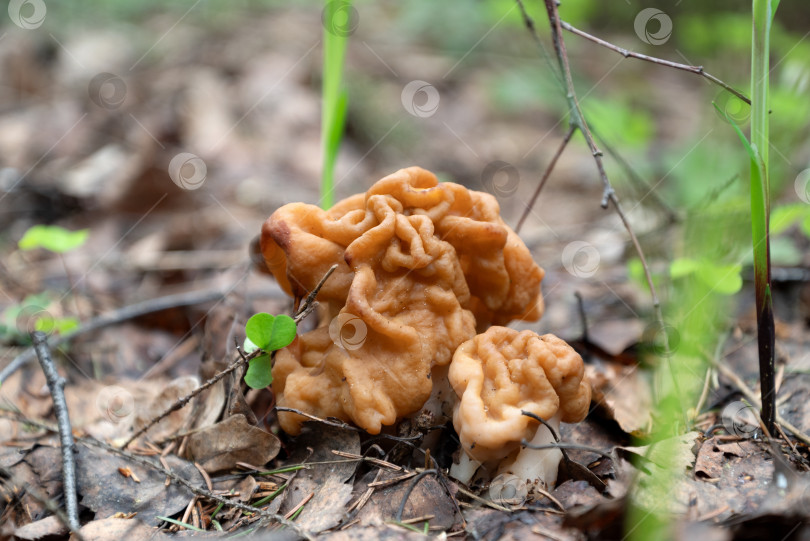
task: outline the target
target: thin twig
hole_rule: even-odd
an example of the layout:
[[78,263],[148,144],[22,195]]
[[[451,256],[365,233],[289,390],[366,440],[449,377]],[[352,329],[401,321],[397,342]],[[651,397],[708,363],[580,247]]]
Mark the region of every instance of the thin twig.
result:
[[185,487],[196,495],[222,504],[228,507],[232,507],[247,513],[256,514],[263,518],[276,521],[290,528],[299,535],[310,540],[314,539],[311,534],[293,522],[286,519],[282,516],[241,502],[225,498],[208,490],[199,487],[170,470],[148,459],[117,448],[89,437],[83,437],[78,440],[84,444],[96,446],[106,451],[155,470],[165,475],[177,483]]
[[667,215],[667,219],[670,224],[679,222],[681,218],[648,182],[644,180],[641,176],[623,156],[602,137],[596,127],[591,126],[592,133],[598,141],[600,145],[615,162],[620,166],[631,182],[643,188],[645,197],[651,199],[658,208]]
[[334,427],[359,432],[365,432],[359,428],[339,420],[332,421],[325,419],[323,419],[313,415],[294,408],[278,406],[276,408],[277,411],[294,413],[310,419],[310,420]]
[[462,485],[457,483],[456,488],[458,492],[472,499],[490,507],[497,510],[507,512],[512,512],[512,509],[504,506],[499,505],[492,501],[477,495],[473,492],[466,489]]
[[694,414],[695,418],[699,415],[703,407],[708,396],[710,385],[711,380],[712,368],[708,366],[706,373],[702,390],[696,406],[695,407]]
[[[726,363],[721,360],[706,356],[711,363],[742,392],[745,397],[753,404],[757,407],[761,409],[761,402],[754,392],[749,388],[741,378],[728,367]],[[793,434],[797,439],[810,446],[810,437],[802,432],[802,431],[785,420],[777,411],[776,414],[776,422]]]
[[337,268],[338,264],[333,264],[320,280],[313,290],[308,294],[300,308],[295,313],[294,317],[296,324],[306,317],[315,307],[315,298],[326,281]]
[[566,30],[616,52],[627,58],[629,57],[700,75],[715,84],[723,88],[745,102],[750,105],[751,103],[750,99],[741,92],[735,89],[718,78],[706,72],[702,66],[692,66],[649,56],[622,48],[576,28],[564,21],[560,21],[560,26]]
[[401,522],[404,509],[411,494],[420,480],[428,475],[438,475],[439,471],[436,469],[432,469],[428,470],[424,470],[414,477],[404,494],[395,518],[396,522]]
[[515,232],[518,233],[531,210],[533,208],[540,193],[556,164],[559,158],[562,154],[574,133],[577,128],[572,124],[563,140],[545,170],[541,179],[536,188],[534,193],[523,212],[515,228]]
[[[521,410],[521,414],[537,421],[544,425],[550,432],[556,443],[560,443],[560,438],[558,434],[556,429],[550,425],[547,421],[543,419],[539,416],[531,412]],[[566,461],[570,461],[569,457],[565,450],[561,447],[561,452],[563,457]]]
[[8,478],[5,484],[10,484],[14,487],[20,487],[29,495],[44,506],[47,510],[54,514],[67,529],[76,537],[77,541],[84,541],[84,538],[80,532],[80,530],[75,528],[71,525],[68,517],[60,507],[56,501],[42,493],[28,482],[15,476],[11,470],[0,465],[0,475]]
[[61,449],[63,490],[65,498],[65,506],[70,528],[75,531],[81,529],[81,524],[79,520],[76,481],[76,471],[72,430],[64,392],[65,380],[58,373],[50,352],[45,333],[35,330],[31,335],[35,352],[46,378],[47,383],[53,402],[54,410],[57,421]]
[[[205,303],[219,300],[225,297],[230,290],[204,290],[176,294],[152,299],[118,309],[112,312],[96,317],[70,332],[54,338],[51,342],[51,347],[57,348],[79,336],[150,313],[162,311],[171,308]],[[34,359],[36,355],[32,348],[19,355],[0,372],[0,384],[4,381],[24,364]]]
[[256,350],[247,356],[241,355],[240,349],[240,357],[230,364],[227,368],[220,372],[185,396],[176,401],[161,413],[152,419],[132,435],[120,448],[125,449],[134,441],[149,430],[153,426],[172,413],[182,408],[198,395],[215,384],[220,380],[262,353],[262,350]]
[[579,291],[575,291],[574,295],[577,300],[578,311],[579,313],[582,326],[582,337],[581,339],[584,344],[590,345],[588,325],[584,304],[583,297]]
[[[644,252],[622,208],[605,170],[602,158],[602,153],[596,145],[592,134],[580,106],[574,87],[557,7],[557,0],[544,0],[551,29],[553,43],[559,67],[563,75],[571,125],[579,130],[583,135],[594,159],[603,187],[601,206],[606,209],[611,202],[621,220],[640,259],[651,295],[656,320],[663,333],[662,342],[664,347],[665,357],[669,360],[671,351],[659,299]],[[682,412],[684,423],[688,421],[682,393],[671,361],[667,363]],[[527,26],[530,32],[535,32],[533,24],[520,0],[517,0]]]

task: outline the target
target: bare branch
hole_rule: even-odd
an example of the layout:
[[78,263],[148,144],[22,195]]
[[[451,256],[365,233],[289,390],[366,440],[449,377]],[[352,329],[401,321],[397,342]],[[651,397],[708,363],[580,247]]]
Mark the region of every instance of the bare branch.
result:
[[68,522],[71,531],[77,531],[82,527],[79,520],[76,481],[76,471],[73,436],[64,391],[65,379],[60,376],[53,361],[45,333],[35,330],[31,335],[35,351],[46,378],[47,383],[53,402],[60,440],[62,468],[63,491],[65,498],[65,505]]
[[750,99],[742,93],[721,80],[705,71],[703,66],[692,66],[674,62],[654,57],[628,50],[601,39],[576,28],[564,21],[560,21],[560,26],[564,29],[574,34],[584,38],[616,52],[627,58],[629,57],[700,75],[729,92],[750,105],[751,103]]

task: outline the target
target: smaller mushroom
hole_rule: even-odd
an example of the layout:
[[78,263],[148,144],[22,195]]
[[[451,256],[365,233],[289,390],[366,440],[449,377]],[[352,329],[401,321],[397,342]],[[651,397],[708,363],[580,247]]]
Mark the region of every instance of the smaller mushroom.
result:
[[450,475],[464,483],[469,483],[481,465],[493,477],[510,474],[530,486],[553,486],[556,481],[558,465],[562,455],[559,449],[533,449],[520,444],[524,440],[537,445],[554,442],[553,436],[547,427],[521,412],[525,411],[540,417],[557,430],[560,422],[579,422],[587,415],[591,394],[590,384],[584,379],[583,360],[566,342],[551,334],[540,336],[531,331],[520,331],[495,326],[458,346],[449,369],[449,380],[459,399],[454,406],[453,422],[462,444],[462,452],[458,463],[451,466]]

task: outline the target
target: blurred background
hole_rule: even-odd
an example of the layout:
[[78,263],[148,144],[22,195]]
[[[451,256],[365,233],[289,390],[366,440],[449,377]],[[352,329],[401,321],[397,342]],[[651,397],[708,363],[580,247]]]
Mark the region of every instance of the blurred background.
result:
[[[507,223],[514,227],[568,128],[564,95],[558,83],[543,2],[526,1],[545,49],[537,47],[512,0],[355,1],[345,21],[322,21],[323,2],[237,1],[13,0],[0,18],[0,310],[6,344],[24,342],[18,314],[33,304],[61,318],[85,319],[112,308],[175,291],[238,284],[247,291],[268,281],[249,272],[248,246],[272,210],[290,201],[320,202],[320,97],[324,24],[337,24],[351,32],[345,72],[350,107],[336,172],[336,199],[366,190],[375,180],[404,166],[419,165],[453,181],[496,195]],[[567,32],[565,37],[578,95],[605,155],[609,176],[647,253],[665,305],[675,302],[679,277],[702,276],[727,296],[738,291],[750,272],[748,160],[733,128],[711,102],[746,130],[748,106],[698,75],[628,58]],[[619,351],[639,338],[651,309],[650,300],[628,236],[613,210],[601,209],[602,186],[581,135],[574,136],[520,233],[548,274],[543,285],[549,311],[539,327],[571,338],[581,329],[574,292],[581,292],[594,338]],[[772,36],[771,179],[775,212],[781,219],[773,245],[774,265],[794,272],[786,303],[777,298],[777,316],[806,319],[802,269],[808,266],[810,147],[807,118],[810,113],[810,14],[800,3],[782,2]],[[565,21],[621,47],[681,63],[697,65],[747,94],[750,69],[750,5],[738,2],[562,0],[559,13]],[[86,243],[59,256],[43,249],[21,250],[17,244],[30,227],[43,224],[90,232]],[[191,325],[181,322],[179,330],[164,326],[167,347]],[[731,314],[743,313],[752,305],[745,293]],[[286,309],[276,299],[253,307],[279,311]],[[160,343],[150,339],[153,358],[163,356]]]

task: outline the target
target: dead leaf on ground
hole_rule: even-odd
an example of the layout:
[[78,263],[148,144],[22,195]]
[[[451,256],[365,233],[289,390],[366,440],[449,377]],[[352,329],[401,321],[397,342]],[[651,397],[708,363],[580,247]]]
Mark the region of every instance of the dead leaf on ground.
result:
[[644,322],[637,318],[632,319],[617,319],[597,321],[590,325],[588,329],[588,340],[592,343],[598,346],[610,355],[617,356],[638,342],[644,331]]
[[[428,475],[421,478],[410,493],[402,514],[402,520],[431,515],[429,522],[431,528],[445,530],[451,528],[458,520],[455,504],[442,483],[438,481],[434,475]],[[377,525],[396,520],[396,516],[402,501],[406,497],[406,492],[417,478],[411,478],[390,486],[379,488],[374,492],[370,499],[354,518],[364,525]],[[379,480],[391,479],[402,475],[402,472],[392,472],[384,471]]]
[[[180,399],[192,393],[199,385],[199,379],[191,376],[183,376],[175,379],[162,386],[157,387],[160,391],[147,403],[146,407],[136,409],[133,424],[135,430],[139,429],[155,418]],[[189,419],[193,411],[192,405],[190,404],[171,413],[149,429],[145,434],[149,439],[159,441],[180,432],[187,424],[190,428]],[[194,403],[200,398],[195,396]]]
[[[165,486],[166,477],[154,469],[135,463],[130,463],[124,458],[107,453],[102,450],[79,445],[76,454],[78,491],[81,498],[80,503],[96,512],[97,517],[109,517],[118,512],[128,513],[137,512],[138,519],[147,524],[157,525],[160,521],[157,516],[171,516],[184,510],[193,495],[188,489],[175,483]],[[198,486],[204,486],[204,481],[194,465],[169,454],[165,459],[172,471],[176,474]],[[118,469],[129,467],[140,478],[140,483],[122,478]],[[58,449],[54,458],[58,462]]]
[[[740,448],[743,452],[742,457],[715,449],[716,442],[706,440],[698,453],[701,458],[700,467],[704,474],[687,480],[690,493],[690,516],[697,518],[705,516],[713,516],[719,519],[726,519],[735,515],[759,512],[769,500],[773,486],[774,462],[761,448],[762,444],[752,440],[739,441],[733,449]],[[784,498],[778,498],[782,512],[787,512]],[[706,478],[707,474],[714,477]]]
[[188,440],[188,451],[190,459],[201,465],[208,473],[225,470],[235,467],[237,462],[244,462],[258,466],[262,466],[277,456],[280,449],[280,442],[276,436],[248,423],[244,415],[239,414],[230,417],[216,424],[191,434]]
[[586,481],[572,481],[565,481],[553,491],[553,496],[567,509],[579,506],[592,506],[602,502],[605,498],[600,492]]
[[358,432],[314,423],[306,423],[303,433],[295,439],[295,451],[287,462],[291,465],[306,463],[312,464],[306,469],[300,470],[285,493],[282,509],[286,512],[292,509],[310,494],[314,494],[312,498],[304,507],[297,521],[316,533],[337,525],[345,517],[346,503],[351,499],[352,486],[346,483],[354,474],[361,462],[336,456],[332,451],[339,451],[356,455],[360,453],[360,438]]
[[43,519],[27,524],[18,528],[14,532],[14,536],[20,539],[32,541],[51,536],[63,536],[69,532],[69,530],[58,517],[52,515]]
[[301,527],[313,533],[318,533],[338,525],[346,515],[346,506],[352,495],[352,486],[341,481],[334,477],[330,477],[314,492],[314,496],[303,508],[296,521]]
[[411,531],[404,528],[386,524],[378,526],[359,526],[350,528],[350,529],[327,533],[320,537],[323,541],[425,541],[425,537],[423,534]]
[[587,377],[590,381],[594,390],[592,400],[605,414],[609,419],[614,419],[626,433],[636,436],[643,436],[648,433],[652,424],[651,414],[653,405],[649,374],[637,366],[618,365],[614,363],[603,363],[598,361],[594,364],[588,364],[585,368]]
[[[171,537],[145,524],[141,520],[135,519],[122,519],[109,517],[105,519],[97,520],[85,524],[80,530],[80,532],[85,541],[118,541],[122,540],[133,541],[158,541],[171,539]],[[70,541],[78,541],[78,539],[73,533],[70,537]]]
[[585,536],[573,529],[564,526],[560,515],[549,515],[525,511],[514,513],[507,513],[487,508],[474,508],[464,512],[467,523],[466,530],[469,538],[475,539],[516,541],[546,539],[551,539],[563,541],[584,541]]
[[701,446],[698,452],[695,464],[695,474],[698,478],[711,479],[717,479],[722,476],[722,472],[730,457],[742,457],[746,455],[745,451],[739,442],[732,442],[722,443],[716,436],[705,441]]

